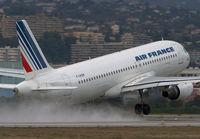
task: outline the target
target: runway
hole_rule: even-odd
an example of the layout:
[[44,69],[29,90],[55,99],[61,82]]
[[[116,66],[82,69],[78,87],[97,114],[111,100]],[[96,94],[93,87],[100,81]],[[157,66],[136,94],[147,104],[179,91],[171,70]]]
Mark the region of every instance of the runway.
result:
[[150,127],[152,126],[163,127],[186,126],[193,126],[200,127],[200,115],[180,115],[182,116],[174,115],[151,115],[147,116],[144,116],[136,120],[126,121],[116,121],[108,122],[110,121],[90,122],[45,122],[33,122],[35,123],[27,122],[15,122],[17,123],[11,122],[2,122],[0,123],[0,127]]

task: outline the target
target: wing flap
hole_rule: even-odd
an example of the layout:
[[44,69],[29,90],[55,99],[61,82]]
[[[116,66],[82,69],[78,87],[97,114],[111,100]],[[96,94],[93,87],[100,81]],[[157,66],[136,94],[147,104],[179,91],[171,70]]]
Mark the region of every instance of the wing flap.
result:
[[185,83],[189,82],[194,83],[199,83],[200,81],[200,77],[150,77],[146,78],[137,82],[135,82],[135,80],[130,82],[130,83],[127,84],[122,87],[122,92],[133,91],[141,89],[153,88],[158,87],[162,87],[166,86],[177,85],[181,83]]

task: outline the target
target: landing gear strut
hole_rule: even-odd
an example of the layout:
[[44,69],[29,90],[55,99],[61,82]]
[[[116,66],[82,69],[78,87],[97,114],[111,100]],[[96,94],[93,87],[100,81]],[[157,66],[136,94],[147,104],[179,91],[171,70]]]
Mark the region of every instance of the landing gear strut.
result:
[[148,115],[150,112],[150,106],[148,104],[144,104],[143,97],[143,90],[139,90],[139,92],[141,100],[141,104],[136,104],[135,106],[135,110],[136,114],[140,114],[143,113],[144,115]]

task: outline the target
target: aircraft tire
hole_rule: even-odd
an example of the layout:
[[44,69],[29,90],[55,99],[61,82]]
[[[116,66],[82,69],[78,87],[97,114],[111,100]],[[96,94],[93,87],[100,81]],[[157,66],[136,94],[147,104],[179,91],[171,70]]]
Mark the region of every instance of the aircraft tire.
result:
[[143,113],[144,115],[148,115],[149,114],[151,110],[150,111],[150,106],[147,104],[143,104]]
[[135,107],[135,113],[137,114],[141,114],[142,112],[142,104],[136,104]]

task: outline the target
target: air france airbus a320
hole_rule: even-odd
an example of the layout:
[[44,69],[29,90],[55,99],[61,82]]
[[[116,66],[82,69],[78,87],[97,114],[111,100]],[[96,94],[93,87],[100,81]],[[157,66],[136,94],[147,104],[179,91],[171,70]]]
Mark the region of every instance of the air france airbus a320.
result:
[[183,99],[191,95],[193,91],[193,84],[200,82],[200,78],[198,77],[191,78],[179,77],[169,77],[184,70],[188,65],[190,61],[189,55],[182,45],[173,41],[159,41],[133,48],[114,53],[100,57],[84,61],[76,64],[68,65],[62,68],[54,69],[49,65],[40,48],[27,23],[24,19],[16,22],[17,35],[20,46],[21,57],[24,69],[23,72],[16,70],[0,69],[0,75],[1,75],[25,78],[25,80],[17,85],[9,84],[1,84],[0,88],[9,88],[13,89],[16,96],[36,96],[43,97],[41,96],[60,97],[70,103],[82,103],[101,97],[121,97],[125,94],[129,93],[134,94],[138,94],[140,102],[134,106],[137,114],[150,114],[150,106],[144,103],[143,94],[154,88],[160,88],[163,97],[173,100],[178,100]]

